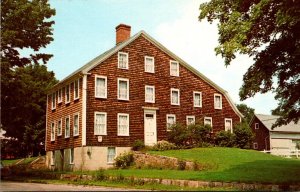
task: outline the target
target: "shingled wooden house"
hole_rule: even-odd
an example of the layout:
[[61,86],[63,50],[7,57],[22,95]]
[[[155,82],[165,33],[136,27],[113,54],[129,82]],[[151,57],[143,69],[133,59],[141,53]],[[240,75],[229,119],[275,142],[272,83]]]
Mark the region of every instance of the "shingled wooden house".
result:
[[146,145],[153,145],[158,141],[166,139],[168,128],[175,122],[186,124],[192,123],[201,119],[205,123],[211,125],[214,133],[223,130],[232,130],[234,124],[240,122],[242,116],[230,98],[227,92],[182,60],[145,32],[141,31],[130,37],[131,27],[120,23],[116,28],[116,46],[97,57],[62,80],[52,88],[48,96],[47,109],[46,148],[47,165],[52,168],[63,170],[69,169],[74,170],[93,170],[112,166],[115,156],[130,149],[135,140],[143,140]]

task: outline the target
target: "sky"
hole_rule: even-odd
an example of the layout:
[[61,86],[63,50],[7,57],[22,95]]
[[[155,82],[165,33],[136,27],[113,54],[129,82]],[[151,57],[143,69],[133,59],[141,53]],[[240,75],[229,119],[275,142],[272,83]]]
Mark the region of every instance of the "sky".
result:
[[218,44],[218,36],[217,23],[210,24],[206,21],[198,22],[199,10],[199,5],[206,0],[50,0],[51,7],[56,9],[56,15],[51,18],[55,21],[54,30],[54,41],[41,51],[54,55],[48,63],[48,70],[54,72],[59,81],[94,58],[109,49],[115,46],[115,28],[118,24],[123,23],[131,26],[131,36],[142,30],[146,31],[149,35],[153,37],[174,53],[221,87],[227,91],[236,104],[245,103],[250,107],[254,108],[256,113],[267,114],[278,105],[273,93],[259,94],[244,101],[240,101],[239,96],[239,90],[243,82],[243,75],[254,61],[246,55],[238,55],[231,65],[226,68],[223,59],[215,54],[214,49]]

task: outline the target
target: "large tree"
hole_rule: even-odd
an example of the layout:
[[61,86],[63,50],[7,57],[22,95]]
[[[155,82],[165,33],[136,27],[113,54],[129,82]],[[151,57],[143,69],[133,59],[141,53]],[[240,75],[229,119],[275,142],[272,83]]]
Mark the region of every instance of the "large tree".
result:
[[244,116],[243,121],[247,123],[251,123],[250,122],[254,115],[255,111],[256,110],[250,107],[245,104],[238,104],[236,105],[238,109],[243,115]]
[[215,49],[217,55],[220,54],[225,60],[225,66],[230,64],[237,54],[246,54],[253,58],[254,62],[244,75],[243,80],[243,84],[240,90],[240,99],[244,100],[255,95],[257,92],[264,93],[272,91],[276,94],[275,97],[279,102],[277,111],[282,111],[283,116],[277,121],[276,125],[286,124],[292,121],[298,122],[300,115],[300,17],[300,1],[296,0],[286,0],[282,1],[276,0],[246,0],[242,1],[226,0],[212,0],[200,5],[200,14],[199,19],[200,21],[206,18],[209,22],[218,21],[219,40],[219,44]]

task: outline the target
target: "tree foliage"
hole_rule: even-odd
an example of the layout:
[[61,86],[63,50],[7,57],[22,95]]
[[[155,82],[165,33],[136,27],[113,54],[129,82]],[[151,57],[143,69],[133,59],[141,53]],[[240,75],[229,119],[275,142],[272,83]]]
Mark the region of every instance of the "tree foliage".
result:
[[255,111],[256,110],[250,107],[245,104],[238,104],[236,105],[238,109],[243,115],[244,116],[243,121],[247,122],[248,123],[249,123],[254,115]]
[[251,144],[255,136],[250,127],[248,123],[247,122],[243,122],[238,124],[234,127],[233,131],[235,135],[235,146],[243,149],[247,148],[251,148]]
[[243,77],[244,82],[240,90],[240,98],[244,100],[255,95],[257,92],[264,93],[272,90],[276,93],[275,98],[279,101],[278,110],[284,112],[282,117],[277,121],[276,125],[286,124],[293,120],[296,122],[300,119],[300,23],[300,1],[294,0],[279,1],[277,0],[257,0],[235,1],[211,0],[211,1],[200,5],[200,13],[199,20],[206,18],[209,22],[218,21],[219,39],[219,45],[215,49],[217,55],[220,54],[225,60],[225,66],[229,65],[236,56],[236,54],[246,54],[253,58],[254,62]]

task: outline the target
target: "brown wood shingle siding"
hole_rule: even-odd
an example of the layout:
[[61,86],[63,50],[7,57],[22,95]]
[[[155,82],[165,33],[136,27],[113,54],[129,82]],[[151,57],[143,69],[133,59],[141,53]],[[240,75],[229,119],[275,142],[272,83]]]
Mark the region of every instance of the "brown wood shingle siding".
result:
[[[253,142],[256,142],[258,144],[258,148],[256,150],[262,151],[263,150],[270,150],[270,143],[269,130],[263,125],[259,119],[255,116],[250,126],[252,130],[255,135],[255,138]],[[258,123],[259,125],[259,129],[255,129],[255,124]],[[253,149],[253,146],[252,147]]]

